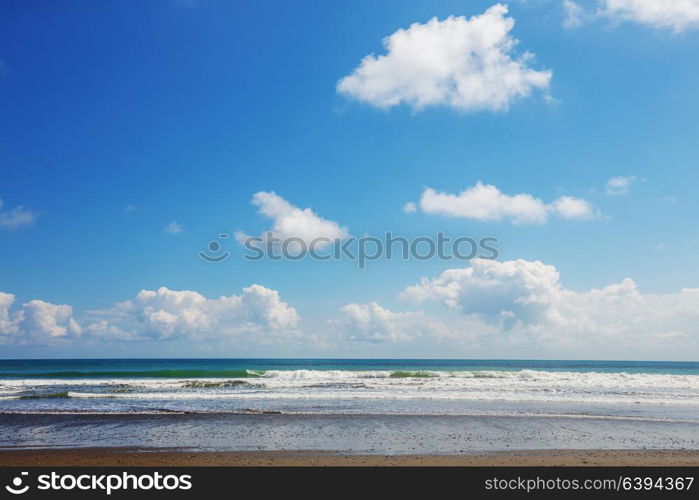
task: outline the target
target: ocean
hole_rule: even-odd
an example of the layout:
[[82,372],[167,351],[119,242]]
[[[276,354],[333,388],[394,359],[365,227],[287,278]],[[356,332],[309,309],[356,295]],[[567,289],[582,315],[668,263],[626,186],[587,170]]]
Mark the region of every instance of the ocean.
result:
[[300,359],[104,359],[96,360],[0,360],[0,414],[127,414],[142,415],[180,413],[195,414],[269,414],[511,416],[541,416],[699,422],[699,362],[679,362],[488,360],[394,360]]

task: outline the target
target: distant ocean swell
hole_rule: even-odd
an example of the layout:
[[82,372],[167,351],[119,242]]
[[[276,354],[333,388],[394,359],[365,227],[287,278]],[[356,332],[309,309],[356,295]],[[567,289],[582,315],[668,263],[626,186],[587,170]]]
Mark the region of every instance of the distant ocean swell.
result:
[[297,379],[311,380],[381,378],[407,379],[422,378],[479,378],[547,380],[583,380],[599,382],[605,380],[631,380],[651,382],[669,381],[673,380],[683,383],[699,383],[699,375],[642,373],[580,371],[559,371],[526,369],[520,370],[344,370],[314,370],[308,369],[286,370],[255,370],[251,369],[233,370],[185,370],[170,369],[166,370],[82,371],[62,371],[30,372],[17,373],[13,372],[0,372],[0,384],[10,381],[29,379],[45,380],[68,379],[72,380],[91,379],[112,379],[116,381],[124,379],[244,379],[275,378],[292,380]]
[[[325,371],[315,370],[289,370],[285,371],[273,370],[185,370],[169,369],[167,370],[83,371],[65,371],[29,372],[20,374],[24,378],[50,379],[71,378],[77,379],[108,378],[120,379],[125,378],[248,378],[271,377],[304,378],[348,377],[363,378],[422,378],[439,377],[502,378],[511,377],[513,372],[522,374],[528,372],[486,371],[450,371],[402,370],[388,371],[384,370],[368,371],[329,370]],[[17,377],[16,373],[0,373],[0,379]]]
[[[82,371],[57,371],[35,372],[22,372],[20,377],[27,378],[117,378],[215,378],[224,377],[237,378],[258,377],[264,375],[265,371],[257,370],[198,370],[176,369],[167,369],[163,370],[142,370],[106,371],[102,370]],[[0,372],[0,379],[18,377],[19,374],[15,372]]]

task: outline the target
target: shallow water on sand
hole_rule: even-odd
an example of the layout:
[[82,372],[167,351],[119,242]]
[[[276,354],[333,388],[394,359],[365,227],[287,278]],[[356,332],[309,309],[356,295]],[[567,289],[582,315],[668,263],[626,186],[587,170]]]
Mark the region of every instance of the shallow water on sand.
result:
[[183,414],[177,415],[43,415],[0,415],[0,446],[29,448],[114,446],[118,447],[173,448],[201,450],[339,450],[356,453],[440,453],[444,454],[502,450],[571,449],[695,449],[699,446],[699,423],[620,420],[616,419],[549,417],[501,417],[358,415]]

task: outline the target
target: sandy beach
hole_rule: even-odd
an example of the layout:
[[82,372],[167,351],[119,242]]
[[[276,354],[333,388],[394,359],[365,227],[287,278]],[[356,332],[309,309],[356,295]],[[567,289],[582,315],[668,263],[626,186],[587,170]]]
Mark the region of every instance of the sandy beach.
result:
[[408,455],[471,455],[475,453],[496,453],[515,450],[644,450],[699,450],[699,423],[659,420],[568,417],[492,416],[324,415],[246,414],[71,415],[45,414],[2,414],[0,418],[0,447],[7,449],[44,449],[123,448],[159,450],[191,450],[199,452],[274,452],[282,450],[337,451],[353,455],[389,456]]
[[594,418],[398,416],[301,415],[12,415],[0,415],[0,466],[59,466],[63,465],[116,466],[484,466],[699,466],[699,425],[692,423]]
[[130,448],[87,448],[81,449],[0,450],[0,466],[223,466],[699,466],[699,450],[577,450],[519,451],[453,455],[382,455],[350,454],[328,451],[266,451],[244,452],[233,451],[217,452],[196,452],[180,450],[136,449]]

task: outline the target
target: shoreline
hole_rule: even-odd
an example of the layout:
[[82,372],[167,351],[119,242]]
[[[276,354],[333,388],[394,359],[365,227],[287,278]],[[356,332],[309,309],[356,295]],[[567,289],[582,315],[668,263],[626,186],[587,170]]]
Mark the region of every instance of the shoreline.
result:
[[498,452],[455,454],[355,454],[336,451],[297,450],[259,451],[222,451],[216,452],[155,448],[93,447],[89,448],[31,449],[0,449],[0,466],[104,466],[121,467],[144,466],[156,467],[181,466],[316,466],[320,467],[351,466],[576,466],[699,466],[699,450],[517,450]]
[[300,450],[327,450],[353,456],[454,456],[497,455],[514,450],[527,450],[526,455],[546,453],[552,450],[572,450],[568,454],[601,450],[677,450],[699,450],[699,423],[555,418],[359,415],[297,415],[275,414],[227,415],[158,414],[154,415],[0,415],[0,450],[34,450],[35,455],[41,452],[54,453],[61,449],[84,450],[132,449],[160,453],[190,451],[232,457],[251,452],[278,453],[283,449],[295,454]]

